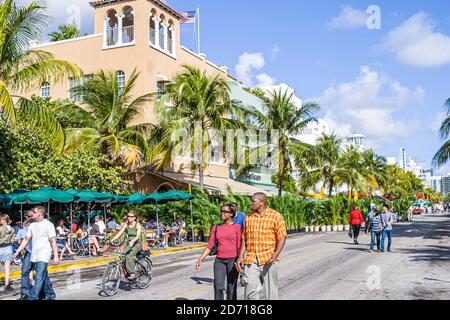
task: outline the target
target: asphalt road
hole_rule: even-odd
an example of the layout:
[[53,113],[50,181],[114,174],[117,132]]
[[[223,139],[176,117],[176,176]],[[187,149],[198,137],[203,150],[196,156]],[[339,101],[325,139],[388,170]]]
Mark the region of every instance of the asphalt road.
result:
[[[362,234],[359,239],[360,245],[354,245],[345,232],[331,233],[304,234],[289,237],[280,264],[280,299],[290,300],[299,299],[330,299],[334,300],[369,299],[450,299],[450,216],[422,216],[416,218],[415,222],[394,225],[393,251],[382,253],[368,253],[369,236]],[[98,291],[103,268],[98,268],[80,277],[76,274],[59,276],[54,282],[57,299],[79,300],[116,299],[182,300],[213,299],[213,281],[212,266],[214,258],[207,258],[199,272],[195,272],[194,265],[202,250],[153,257],[154,268],[152,284],[147,290],[131,289],[123,285],[115,297],[105,297]],[[244,288],[238,287],[238,298],[243,299]]]

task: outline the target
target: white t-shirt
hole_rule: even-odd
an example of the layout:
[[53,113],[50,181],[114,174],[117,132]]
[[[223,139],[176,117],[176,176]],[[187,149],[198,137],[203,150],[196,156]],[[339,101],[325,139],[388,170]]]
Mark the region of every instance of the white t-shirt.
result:
[[101,221],[96,222],[97,225],[99,229],[99,232],[102,234],[104,234],[104,230],[106,229],[106,226],[104,222],[100,220]]
[[56,237],[55,226],[49,221],[45,219],[43,221],[37,222],[32,223],[28,228],[27,232],[27,236],[31,238],[32,245],[31,258],[31,262],[42,262],[49,263],[51,256],[52,251],[50,242],[50,238]]

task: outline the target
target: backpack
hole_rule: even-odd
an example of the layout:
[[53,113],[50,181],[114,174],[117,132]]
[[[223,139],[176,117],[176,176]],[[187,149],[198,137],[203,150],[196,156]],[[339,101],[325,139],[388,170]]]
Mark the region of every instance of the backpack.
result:
[[14,230],[9,226],[0,226],[0,245],[4,245],[3,246],[7,245],[11,245],[13,241],[15,235]]

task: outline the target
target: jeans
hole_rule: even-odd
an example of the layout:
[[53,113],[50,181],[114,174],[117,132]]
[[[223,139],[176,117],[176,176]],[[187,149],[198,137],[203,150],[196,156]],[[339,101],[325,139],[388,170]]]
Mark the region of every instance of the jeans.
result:
[[27,250],[22,259],[21,272],[21,286],[20,291],[22,296],[29,296],[30,294],[30,284],[29,275],[33,268],[32,269],[32,264],[30,260],[31,258],[31,253]]
[[387,250],[391,249],[392,240],[393,230],[383,230],[382,233],[381,246],[381,250],[384,251],[384,245],[386,234],[388,238],[388,240]]
[[34,285],[30,292],[29,300],[38,300],[41,292],[43,289],[44,295],[44,300],[50,300],[55,299],[56,296],[51,283],[48,273],[47,266],[48,268],[48,263],[38,261],[38,262],[33,263],[34,270],[36,271],[36,275],[34,281]]
[[380,241],[381,231],[371,231],[371,237],[370,250],[373,250],[375,242],[375,238],[376,240],[377,246],[377,250],[380,250]]
[[216,258],[214,265],[214,300],[224,300],[224,296],[223,292],[225,288],[225,279],[226,277],[227,300],[237,300],[237,285],[238,273],[234,265],[236,258],[228,259],[222,259]]

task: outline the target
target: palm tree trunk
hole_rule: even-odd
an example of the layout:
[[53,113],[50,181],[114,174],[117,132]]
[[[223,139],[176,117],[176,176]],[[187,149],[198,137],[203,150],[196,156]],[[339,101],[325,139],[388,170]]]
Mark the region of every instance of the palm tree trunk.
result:
[[202,146],[200,146],[199,151],[199,182],[201,190],[204,191],[204,176],[203,159],[203,153]]
[[329,188],[329,194],[328,194],[331,199],[332,196],[332,190],[334,186],[334,182],[332,178],[330,181]]

